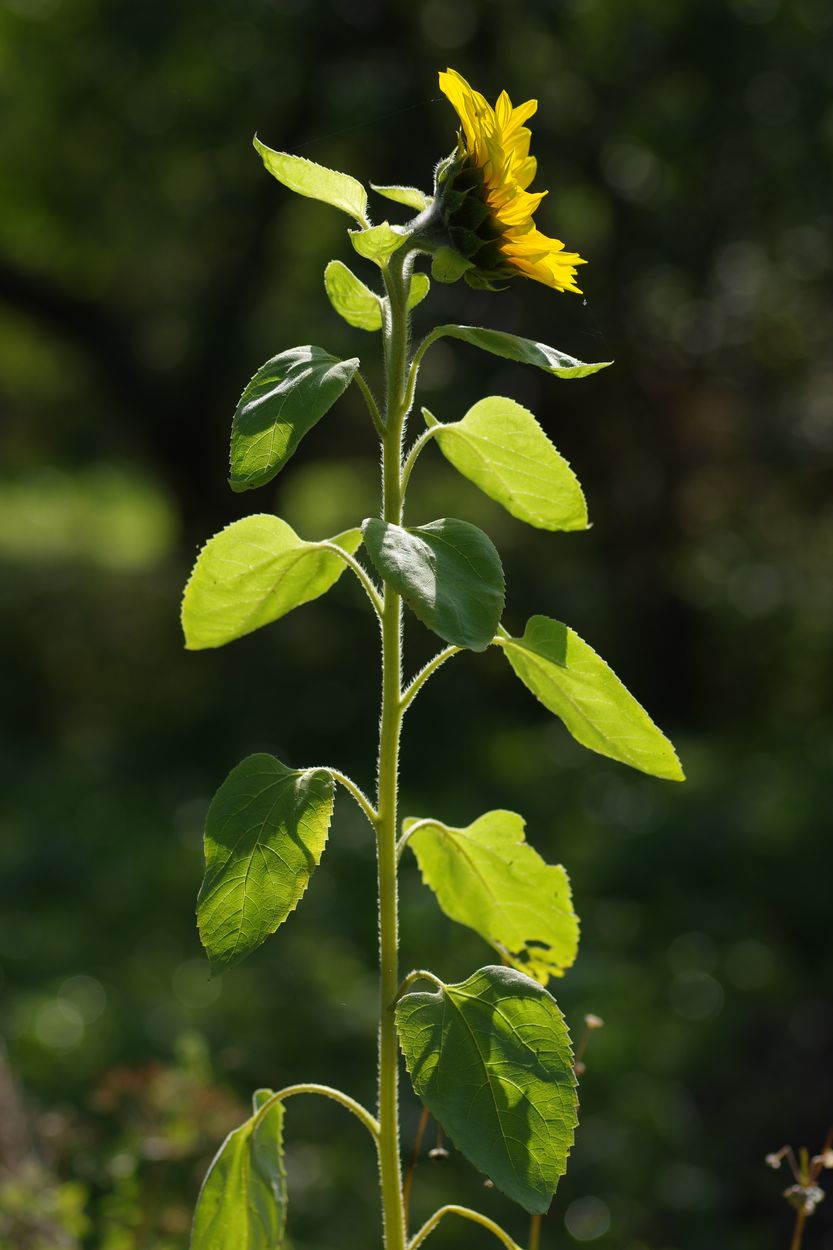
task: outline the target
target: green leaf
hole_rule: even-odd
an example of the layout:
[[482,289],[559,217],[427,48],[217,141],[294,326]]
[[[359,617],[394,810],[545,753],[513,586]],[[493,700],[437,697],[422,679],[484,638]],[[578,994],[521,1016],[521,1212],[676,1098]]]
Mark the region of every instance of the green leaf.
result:
[[675,749],[608,666],[574,631],[558,621],[537,614],[531,618],[521,639],[507,637],[498,642],[517,676],[548,710],[560,718],[574,738],[585,747],[656,777],[678,781],[685,780]]
[[[187,649],[198,650],[221,646],[283,617],[287,612],[324,594],[338,580],[345,568],[345,562],[322,542],[307,542],[299,538],[287,523],[269,514],[255,514],[230,524],[206,543],[199,555],[183,594],[182,621]],[[361,544],[361,530],[353,529],[333,537],[330,542],[351,555]]]
[[453,283],[459,280],[466,271],[473,268],[473,262],[467,259],[454,249],[449,247],[440,247],[432,254],[432,276],[436,281],[447,284]]
[[428,425],[437,427],[436,440],[445,456],[455,468],[514,516],[536,527],[548,530],[579,530],[588,528],[586,503],[578,480],[567,462],[556,450],[530,411],[507,397],[490,397],[476,403],[459,422],[442,425],[424,408],[423,414]]
[[417,272],[412,275],[409,291],[408,304],[408,309],[411,310],[424,300],[428,294],[430,289],[430,280],[427,274],[421,272]]
[[390,200],[412,208],[419,212],[427,208],[433,201],[431,196],[416,188],[396,185],[379,185],[371,183],[372,190]]
[[231,470],[230,485],[236,493],[266,484],[281,470],[293,454],[302,438],[326,413],[347,388],[360,364],[358,358],[341,361],[317,346],[302,346],[285,351],[266,362],[255,374],[243,392],[233,418],[231,441]]
[[555,376],[562,378],[582,378],[611,365],[612,361],[587,364],[546,345],[501,331],[477,327],[453,325],[444,325],[436,328],[435,335],[452,337],[471,344],[498,356],[538,367]]
[[545,985],[551,976],[559,976],[575,962],[578,946],[578,920],[573,909],[568,877],[562,865],[549,866],[525,840],[524,819],[514,812],[499,810],[487,813],[465,828],[456,828],[434,820],[404,822],[405,833],[419,825],[407,840],[417,859],[425,883],[431,888],[446,915],[478,933],[515,967]]
[[358,231],[350,231],[349,235],[354,248],[360,255],[381,265],[396,251],[403,245],[407,237],[402,228],[393,226],[386,222]]
[[362,184],[349,175],[325,167],[303,158],[269,148],[255,136],[253,144],[260,155],[267,170],[281,183],[297,194],[329,204],[349,214],[362,226],[366,225],[367,193]]
[[483,651],[493,639],[503,610],[504,598],[504,578],[499,556],[490,539],[478,528],[463,521],[445,518],[423,526],[406,529],[374,518],[363,522],[364,541],[371,559],[382,578],[405,599],[418,619],[447,642],[476,651]]
[[338,260],[331,260],[325,270],[325,289],[332,305],[337,313],[351,326],[368,331],[379,331],[382,326],[382,312],[379,297],[354,275],[350,269]]
[[267,753],[248,756],[226,778],[210,804],[205,827],[206,870],[196,906],[200,936],[214,972],[230,969],[254,950],[287,919],[303,895],[325,848],[334,801],[334,780],[326,769],[292,770]]
[[211,1164],[200,1191],[193,1220],[190,1244],[191,1250],[279,1250],[284,1244],[287,1204],[287,1195],[283,1148],[283,1102],[275,1102],[264,1114],[257,1114],[272,1095],[272,1090],[258,1090],[254,1096],[254,1115],[229,1134]]
[[415,1090],[462,1153],[498,1187],[531,1214],[545,1213],[565,1168],[577,1121],[577,1098],[571,1046],[564,1019],[554,999],[543,987],[514,969],[492,965],[481,969],[460,985],[445,985],[433,992],[408,992],[395,1009],[401,1045]]

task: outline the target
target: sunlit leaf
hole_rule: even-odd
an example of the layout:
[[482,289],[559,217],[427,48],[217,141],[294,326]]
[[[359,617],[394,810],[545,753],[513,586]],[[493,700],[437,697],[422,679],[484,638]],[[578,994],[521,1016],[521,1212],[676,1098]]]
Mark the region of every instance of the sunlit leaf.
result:
[[545,984],[551,976],[559,976],[574,962],[578,947],[578,920],[573,909],[568,877],[562,865],[548,865],[525,840],[523,817],[509,811],[498,810],[487,813],[466,827],[456,828],[435,820],[404,821],[405,834],[414,829],[407,842],[417,859],[424,881],[435,894],[442,909],[450,918],[475,930],[515,967]]
[[373,518],[363,523],[364,540],[369,555],[382,578],[402,596],[421,621],[447,642],[477,651],[484,650],[493,639],[504,605],[504,578],[499,556],[490,539],[478,528],[463,521],[446,518],[408,529]]
[[430,289],[430,280],[427,274],[421,272],[417,272],[412,275],[409,292],[408,304],[408,308],[412,309],[424,300],[428,294]]
[[262,1114],[257,1114],[273,1094],[269,1089],[255,1092],[253,1116],[228,1136],[211,1164],[200,1191],[193,1221],[190,1244],[191,1250],[280,1250],[284,1243],[287,1206],[287,1196],[283,1149],[283,1129],[284,1109],[282,1101],[274,1103]]
[[538,983],[512,968],[491,966],[480,969],[464,983],[404,995],[396,1009],[400,1041],[415,1090],[454,1143],[475,1166],[530,1213],[545,1213],[565,1168],[577,1121],[577,1098],[571,1046],[565,1022],[554,998]]
[[304,346],[287,350],[269,360],[257,371],[244,390],[235,412],[232,425],[230,486],[238,493],[268,483],[284,466],[293,454],[302,438],[328,411],[349,385],[360,363],[356,357],[342,362],[319,347]]
[[432,203],[432,197],[418,189],[413,187],[393,185],[379,185],[371,183],[372,190],[390,200],[412,208],[418,212],[422,211]]
[[301,157],[274,150],[264,144],[255,136],[253,142],[267,170],[280,182],[299,195],[327,203],[349,214],[362,226],[366,221],[367,195],[365,188],[352,176],[333,170]]
[[461,340],[498,356],[538,367],[560,378],[581,378],[597,372],[613,363],[609,361],[587,364],[546,345],[501,331],[477,327],[456,325],[443,325],[436,328],[436,334]]
[[427,423],[437,428],[435,438],[443,453],[455,468],[516,517],[536,527],[548,530],[578,530],[587,528],[586,503],[578,480],[567,462],[555,449],[531,412],[511,399],[494,396],[482,400],[473,406],[459,422],[442,425],[424,408],[423,413]]
[[561,719],[575,739],[583,746],[649,774],[669,780],[683,781],[684,775],[674,748],[605,662],[570,627],[538,614],[530,618],[522,639],[504,638],[499,643],[516,674],[545,707]]
[[[307,542],[299,538],[287,523],[272,515],[258,514],[234,522],[208,541],[200,553],[183,595],[182,620],[187,649],[196,650],[218,647],[281,618],[289,611],[322,595],[340,578],[346,566],[341,557],[320,542]],[[361,544],[361,531],[353,528],[328,540],[351,555]]]
[[379,264],[383,263],[402,246],[407,237],[402,228],[396,227],[386,222],[363,230],[349,232],[351,241],[356,251],[362,256]]
[[334,309],[352,326],[368,331],[380,330],[382,326],[382,312],[379,297],[372,291],[341,262],[337,260],[331,260],[325,270],[325,286],[327,294]]
[[431,276],[438,282],[448,284],[458,281],[466,271],[473,268],[473,262],[467,259],[454,249],[449,247],[440,247],[432,254]]
[[328,770],[291,770],[269,754],[258,754],[247,757],[231,772],[213,798],[206,818],[205,839],[206,870],[197,905],[198,930],[213,971],[223,971],[239,963],[283,923],[302,897],[326,844],[334,799],[334,782]]

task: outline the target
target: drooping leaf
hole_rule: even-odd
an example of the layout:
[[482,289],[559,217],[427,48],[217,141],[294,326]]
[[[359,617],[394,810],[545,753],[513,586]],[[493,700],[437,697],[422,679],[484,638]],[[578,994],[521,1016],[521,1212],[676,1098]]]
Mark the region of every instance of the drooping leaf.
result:
[[367,550],[380,575],[408,604],[418,619],[447,642],[476,651],[484,650],[493,639],[503,610],[504,598],[504,579],[500,558],[490,539],[478,528],[463,521],[447,518],[414,528],[405,528],[373,518],[364,522],[362,527]]
[[487,813],[465,828],[456,828],[437,821],[404,821],[405,834],[417,825],[408,842],[417,859],[425,883],[434,891],[441,908],[450,918],[475,930],[515,967],[545,985],[551,976],[560,976],[574,962],[578,947],[578,920],[573,908],[568,877],[562,865],[548,865],[525,840],[523,817],[509,811],[498,810]]
[[609,361],[587,364],[546,345],[501,331],[478,327],[455,325],[438,326],[435,332],[439,335],[452,337],[471,344],[498,356],[538,367],[559,378],[581,378],[597,372],[613,363]]
[[339,260],[331,260],[325,270],[325,289],[332,305],[337,313],[353,327],[369,331],[381,330],[382,325],[382,313],[379,297],[354,275],[350,269]]
[[435,438],[443,453],[455,468],[516,517],[536,527],[548,530],[578,530],[587,528],[587,510],[583,493],[576,477],[566,460],[558,453],[530,411],[509,398],[494,396],[477,402],[459,422],[442,425],[424,408],[423,413],[428,426],[437,426]]
[[306,159],[269,148],[255,136],[253,144],[260,155],[267,170],[280,182],[299,195],[329,204],[349,214],[362,226],[366,224],[367,196],[365,188],[352,176],[328,168]]
[[407,237],[403,229],[385,222],[359,231],[350,231],[349,235],[354,248],[360,255],[381,265],[396,251],[402,246]]
[[293,454],[303,436],[320,420],[347,388],[360,364],[357,358],[341,361],[318,347],[304,346],[285,351],[269,360],[257,371],[244,390],[233,418],[231,442],[231,468],[230,485],[236,493],[266,484],[281,470]]
[[412,208],[418,212],[422,211],[432,203],[432,197],[416,188],[396,185],[379,185],[371,183],[372,190],[390,200]]
[[409,292],[408,303],[409,310],[414,308],[425,299],[429,292],[430,288],[430,280],[427,274],[421,272],[417,272],[412,275]]
[[570,627],[544,616],[536,615],[529,619],[522,639],[504,638],[499,643],[516,674],[545,707],[561,719],[574,738],[583,746],[656,777],[678,781],[685,780],[675,749],[605,662]]
[[239,963],[283,923],[299,902],[324,851],[334,802],[334,781],[327,769],[291,770],[271,755],[260,753],[248,757],[231,772],[213,798],[206,818],[205,839],[206,869],[197,904],[198,929],[213,971],[222,971]]
[[[289,611],[322,595],[337,581],[346,568],[344,561],[322,543],[302,541],[287,523],[269,514],[255,514],[232,523],[206,543],[199,555],[183,594],[182,621],[187,649],[198,650],[221,646],[281,618]],[[361,530],[353,529],[336,536],[329,541],[351,555],[361,544]]]
[[283,1148],[284,1107],[282,1102],[273,1103],[264,1113],[258,1114],[272,1096],[272,1090],[257,1090],[253,1099],[253,1115],[227,1137],[211,1164],[200,1191],[193,1220],[190,1244],[191,1250],[280,1250],[284,1243],[287,1206],[287,1195]]
[[489,965],[458,985],[446,985],[432,992],[407,992],[396,1008],[400,1042],[416,1092],[461,1152],[502,1190],[532,1214],[545,1212],[564,1172],[577,1121],[577,1102],[571,1045],[564,1019],[554,999],[541,985],[514,969]]
[[440,247],[432,255],[432,263],[431,267],[432,277],[440,283],[450,284],[457,281],[469,270],[473,268],[473,262],[467,259],[455,249],[448,247]]

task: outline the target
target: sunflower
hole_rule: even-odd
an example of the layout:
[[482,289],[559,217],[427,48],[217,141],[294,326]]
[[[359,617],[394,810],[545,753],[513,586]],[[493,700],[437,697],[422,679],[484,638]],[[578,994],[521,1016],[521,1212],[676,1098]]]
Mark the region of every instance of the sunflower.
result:
[[563,243],[544,234],[536,226],[532,217],[547,192],[530,192],[528,188],[536,175],[537,161],[529,155],[531,132],[524,124],[538,108],[534,99],[514,108],[506,91],[501,92],[494,107],[457,72],[451,69],[439,74],[439,86],[456,110],[462,126],[456,153],[438,168],[437,189],[448,205],[448,228],[456,247],[473,265],[465,276],[472,286],[490,287],[494,281],[522,275],[561,291],[581,293],[575,281],[576,266],[585,263],[579,255],[565,251]]

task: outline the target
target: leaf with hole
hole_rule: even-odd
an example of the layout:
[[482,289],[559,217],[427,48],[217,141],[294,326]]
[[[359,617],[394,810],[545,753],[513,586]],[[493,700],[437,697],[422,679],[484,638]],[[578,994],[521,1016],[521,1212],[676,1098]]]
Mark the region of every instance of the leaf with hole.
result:
[[561,976],[573,963],[577,955],[579,930],[566,871],[561,865],[548,865],[525,840],[525,820],[513,811],[490,811],[466,827],[456,828],[435,820],[406,820],[403,827],[424,879],[447,916],[477,932],[515,967],[546,986],[550,976]]
[[188,650],[199,650],[221,646],[281,618],[293,609],[324,594],[340,578],[347,564],[331,546],[352,555],[362,543],[361,531],[353,528],[325,542],[305,542],[282,520],[269,514],[255,514],[230,524],[206,543],[199,555],[183,594],[182,623]]
[[613,361],[585,363],[546,345],[501,331],[479,327],[455,325],[442,325],[433,332],[438,336],[452,337],[471,344],[495,355],[538,367],[555,376],[567,379],[585,377],[609,366]]
[[558,453],[530,411],[509,398],[494,396],[477,402],[458,423],[441,424],[424,408],[423,414],[443,454],[457,470],[514,516],[538,528],[554,531],[582,530],[587,528],[587,508],[579,482],[566,460]]
[[352,216],[361,226],[366,224],[367,194],[365,188],[352,176],[328,168],[306,159],[269,148],[255,136],[253,143],[261,157],[268,172],[289,189],[302,196],[320,201],[340,209]]
[[293,454],[304,435],[321,419],[348,387],[360,363],[356,357],[342,362],[317,346],[302,346],[285,351],[266,362],[251,379],[242,394],[233,418],[231,440],[231,468],[230,485],[236,493],[267,484],[284,466]]
[[211,1164],[200,1191],[193,1221],[190,1244],[191,1250],[279,1250],[284,1245],[287,1205],[287,1194],[283,1147],[284,1108],[282,1102],[273,1103],[264,1113],[260,1111],[272,1096],[272,1090],[257,1090],[253,1097],[253,1116],[229,1134]]
[[304,893],[325,848],[334,802],[334,780],[327,769],[291,770],[269,754],[252,754],[233,769],[213,798],[207,815],[205,833],[206,873],[198,896],[197,914],[200,936],[214,972],[222,972],[243,960],[286,920]]
[[505,637],[499,643],[515,673],[546,708],[560,718],[576,741],[587,748],[656,777],[678,781],[684,780],[684,774],[673,746],[605,662],[570,627],[538,614],[529,620],[522,638]]
[[379,574],[408,604],[418,619],[447,642],[476,651],[483,651],[492,641],[503,611],[505,586],[500,558],[490,539],[478,528],[460,520],[445,518],[420,527],[404,528],[375,518],[363,521],[364,542],[369,555]]
[[396,1013],[400,1042],[415,1091],[461,1152],[502,1191],[532,1214],[545,1213],[566,1166],[577,1120],[577,1098],[571,1044],[564,1019],[553,997],[535,981],[510,967],[484,966],[464,982],[427,992],[410,991],[398,1002]]

